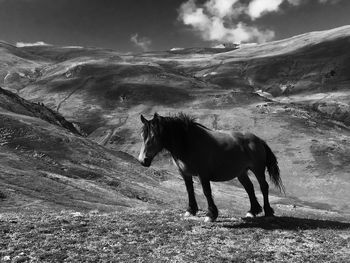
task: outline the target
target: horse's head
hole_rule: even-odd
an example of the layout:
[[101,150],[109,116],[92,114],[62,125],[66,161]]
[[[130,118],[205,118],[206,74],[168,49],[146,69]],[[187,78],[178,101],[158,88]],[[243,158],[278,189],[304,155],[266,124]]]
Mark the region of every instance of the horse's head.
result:
[[155,113],[152,120],[148,120],[141,114],[141,120],[143,124],[142,135],[143,141],[138,159],[143,166],[148,167],[150,166],[153,159],[163,148],[162,137],[162,132],[161,119],[162,117]]

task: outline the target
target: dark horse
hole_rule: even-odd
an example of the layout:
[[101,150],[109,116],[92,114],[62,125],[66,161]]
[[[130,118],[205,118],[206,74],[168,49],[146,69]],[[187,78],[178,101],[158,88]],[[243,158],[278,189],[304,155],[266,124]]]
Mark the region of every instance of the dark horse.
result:
[[265,216],[273,216],[274,212],[269,203],[268,192],[269,186],[265,179],[265,169],[267,168],[271,180],[280,190],[284,188],[280,177],[278,164],[275,156],[265,141],[250,133],[245,134],[233,132],[229,134],[211,130],[198,123],[192,118],[182,113],[176,116],[170,117],[163,117],[155,113],[152,120],[146,120],[141,114],[141,120],[143,124],[142,134],[143,142],[139,157],[140,163],[144,166],[149,167],[154,157],[163,149],[169,150],[185,182],[188,194],[189,204],[186,214],[186,216],[197,214],[198,208],[194,192],[192,176],[198,176],[208,203],[208,212],[205,221],[214,221],[218,216],[218,210],[213,200],[211,190],[210,181],[226,181],[237,177],[247,192],[249,196],[251,207],[247,215],[249,217],[254,217],[263,211],[255,196],[253,185],[247,174],[250,169],[255,175],[260,185],[264,201],[264,210]]

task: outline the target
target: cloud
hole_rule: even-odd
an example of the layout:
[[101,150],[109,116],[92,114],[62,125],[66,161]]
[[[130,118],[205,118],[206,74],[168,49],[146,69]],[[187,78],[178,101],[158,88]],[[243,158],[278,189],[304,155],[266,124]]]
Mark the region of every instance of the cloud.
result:
[[248,25],[244,22],[238,21],[236,23],[232,22],[232,18],[238,18],[243,12],[248,10],[246,5],[245,7],[237,0],[210,0],[202,5],[198,5],[194,0],[189,0],[181,5],[179,11],[179,18],[184,24],[192,27],[195,31],[199,32],[201,36],[204,40],[216,42],[233,42],[237,43],[254,41],[261,42],[265,42],[271,40],[274,36],[274,32],[268,29],[262,30],[258,29],[258,27]]
[[234,4],[235,4],[240,1],[238,0],[211,0],[207,2],[206,3],[205,5],[208,10],[212,10],[213,14],[214,14],[222,18],[223,18],[228,15],[233,16],[239,13],[239,12],[236,8],[232,8]]
[[[191,27],[194,31],[198,32],[203,40],[214,42],[233,42],[237,43],[246,42],[264,42],[272,40],[275,35],[273,30],[266,28],[261,28],[256,25],[256,20],[267,14],[280,11],[282,4],[289,3],[289,6],[298,6],[306,3],[311,0],[209,0],[199,3],[194,0],[189,0],[181,5],[178,10],[178,18],[183,24]],[[318,3],[325,4],[332,4],[342,0],[317,0]]]
[[283,0],[254,0],[250,2],[247,9],[247,13],[250,17],[253,20],[260,17],[266,13],[273,12],[279,10],[279,6],[282,4]]
[[134,34],[130,37],[130,41],[136,46],[140,48],[144,51],[148,51],[152,43],[151,39],[150,39],[146,37],[139,37],[137,32],[136,34]]
[[48,46],[51,44],[48,44],[42,41],[37,41],[39,42],[30,43],[22,42],[18,42],[16,43],[16,47],[20,47],[35,46]]

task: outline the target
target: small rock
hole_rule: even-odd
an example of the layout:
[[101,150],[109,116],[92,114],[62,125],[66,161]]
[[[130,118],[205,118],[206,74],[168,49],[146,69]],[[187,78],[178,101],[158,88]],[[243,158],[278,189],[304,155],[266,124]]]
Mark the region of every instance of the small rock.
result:
[[10,256],[4,256],[2,259],[3,262],[7,262],[11,260]]
[[22,255],[18,255],[20,256],[16,256],[13,260],[12,262],[20,263],[23,262],[29,261],[29,257],[24,255],[24,256]]
[[82,217],[83,216],[82,213],[78,212],[74,212],[70,214],[74,217]]

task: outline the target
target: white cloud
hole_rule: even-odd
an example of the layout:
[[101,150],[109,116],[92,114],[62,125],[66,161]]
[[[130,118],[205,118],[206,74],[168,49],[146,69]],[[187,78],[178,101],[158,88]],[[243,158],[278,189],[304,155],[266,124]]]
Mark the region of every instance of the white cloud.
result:
[[254,19],[258,18],[265,14],[270,12],[274,12],[279,10],[279,7],[283,1],[284,0],[254,0],[249,3],[247,10],[248,15],[253,19]]
[[261,30],[254,26],[250,26],[243,22],[239,21],[235,23],[232,22],[232,17],[237,17],[247,8],[243,8],[242,4],[237,0],[209,0],[203,5],[197,5],[194,0],[189,0],[180,6],[179,13],[179,19],[186,25],[191,26],[194,30],[198,31],[204,40],[216,42],[233,42],[237,43],[254,41],[263,42],[271,40],[274,36],[274,32],[270,30]]
[[[264,42],[272,40],[276,34],[271,29],[261,28],[255,24],[257,19],[269,13],[278,12],[283,3],[288,3],[293,6],[301,5],[306,3],[311,0],[207,0],[203,4],[199,3],[194,0],[189,0],[182,4],[178,10],[180,20],[186,25],[192,27],[193,30],[199,33],[202,38],[207,41],[218,42],[233,42],[237,43],[246,42]],[[316,0],[322,4],[333,4],[342,0]]]
[[237,9],[232,7],[234,6],[233,5],[240,1],[238,0],[211,0],[207,2],[206,1],[205,5],[208,10],[212,10],[213,13],[218,16],[222,18],[229,15],[231,16],[236,14]]
[[174,47],[175,48],[171,48],[170,51],[175,51],[184,50],[184,48]]
[[140,48],[144,51],[145,51],[149,50],[150,46],[152,43],[152,42],[149,38],[145,37],[139,37],[138,34],[138,32],[130,37],[130,41],[136,46]]
[[51,44],[48,44],[42,41],[38,41],[38,42],[31,43],[23,42],[18,42],[16,43],[16,47],[20,47],[35,46],[48,46]]

